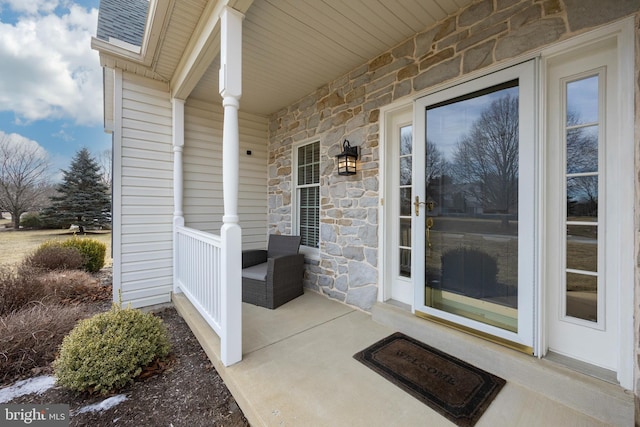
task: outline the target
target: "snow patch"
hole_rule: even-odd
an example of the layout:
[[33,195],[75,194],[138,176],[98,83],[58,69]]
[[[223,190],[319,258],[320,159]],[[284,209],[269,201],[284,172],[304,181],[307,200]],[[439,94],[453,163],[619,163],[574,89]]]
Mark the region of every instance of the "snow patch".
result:
[[126,395],[122,394],[120,395],[112,396],[100,402],[83,407],[75,411],[75,415],[87,412],[98,412],[107,410],[127,400]]
[[55,384],[55,377],[51,376],[40,376],[20,381],[12,385],[2,389],[0,389],[0,403],[6,403],[20,396],[31,394],[41,394],[52,388]]

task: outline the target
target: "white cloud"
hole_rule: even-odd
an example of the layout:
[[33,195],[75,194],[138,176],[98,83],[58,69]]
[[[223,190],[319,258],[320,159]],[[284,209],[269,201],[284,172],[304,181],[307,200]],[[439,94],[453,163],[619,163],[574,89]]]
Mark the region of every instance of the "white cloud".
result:
[[71,161],[70,156],[66,156],[60,153],[55,152],[51,153],[36,141],[16,133],[6,133],[0,130],[0,144],[6,144],[10,147],[14,146],[19,150],[31,151],[37,154],[40,159],[45,159],[49,166],[48,169],[52,181],[57,182],[61,181],[63,177],[61,170],[67,170]]
[[40,13],[50,13],[54,11],[58,6],[61,2],[58,0],[0,0],[0,5],[7,4],[10,8],[16,12],[21,13],[33,14]]
[[[90,37],[96,33],[98,9],[87,10],[77,5],[67,5],[55,0],[0,0],[10,5],[15,12],[23,12],[14,24],[0,23],[0,111],[14,111],[18,123],[47,119],[72,119],[76,124],[93,125],[101,123],[102,115],[102,74],[97,52],[90,50]],[[61,15],[55,15],[50,12],[58,6],[65,6]]]
[[75,138],[70,134],[63,129],[58,130],[60,131],[51,134],[51,136],[57,139],[60,139],[66,142],[71,142],[75,140]]
[[48,158],[48,152],[37,142],[21,135],[14,133],[9,134],[2,131],[0,131],[0,144],[5,144],[9,147],[17,147],[17,149],[25,150],[32,152],[36,154],[41,158],[45,159]]

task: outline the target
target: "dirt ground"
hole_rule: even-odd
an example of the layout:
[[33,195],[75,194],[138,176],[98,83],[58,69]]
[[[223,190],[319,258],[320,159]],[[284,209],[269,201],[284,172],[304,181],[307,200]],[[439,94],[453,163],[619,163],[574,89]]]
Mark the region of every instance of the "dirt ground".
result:
[[[48,404],[65,403],[70,405],[71,419],[70,426],[176,426],[215,426],[236,427],[249,425],[241,410],[186,324],[172,306],[155,313],[162,318],[169,332],[172,346],[172,354],[167,368],[146,371],[150,376],[131,385],[115,394],[125,400],[108,409],[102,410],[86,411],[87,405],[103,403],[108,396],[93,396],[79,395],[56,386],[40,394],[31,394],[18,397],[6,403],[17,403]],[[42,369],[36,375],[50,374],[50,369]],[[107,303],[98,302],[103,310],[109,307]]]

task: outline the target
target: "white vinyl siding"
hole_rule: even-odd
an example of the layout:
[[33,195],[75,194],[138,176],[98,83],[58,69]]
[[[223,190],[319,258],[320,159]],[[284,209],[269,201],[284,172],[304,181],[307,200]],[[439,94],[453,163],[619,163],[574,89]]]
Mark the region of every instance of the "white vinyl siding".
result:
[[[267,228],[268,212],[267,191],[268,133],[269,122],[265,118],[245,113],[239,111],[240,156],[238,209],[242,231],[242,241],[243,249],[262,249],[267,247]],[[251,150],[251,155],[247,155],[247,150]]]
[[[123,303],[138,307],[169,302],[172,289],[172,276],[173,161],[171,104],[166,85],[123,72],[121,99],[122,110],[120,119],[122,128],[119,151],[121,155],[117,173],[122,184],[115,204],[120,214],[114,224],[121,232],[117,250],[113,254],[121,259],[120,268],[114,271],[116,286],[120,289]],[[185,225],[204,231],[219,234],[223,215],[222,166],[222,107],[199,101],[188,101],[185,106],[184,189]],[[262,248],[266,247],[267,207],[266,187],[267,183],[267,120],[257,116],[240,113],[240,159],[238,208],[243,235],[243,248]]]
[[[220,233],[224,210],[222,180],[222,137],[223,111],[221,106],[196,100],[188,100],[185,106],[185,142],[183,162],[184,178],[184,213],[186,226],[216,234]],[[266,248],[267,212],[267,120],[257,116],[240,113],[239,115],[240,139],[240,156],[238,209],[242,231],[242,239],[243,249]],[[246,154],[251,150],[251,155]]]
[[169,302],[172,288],[172,260],[173,170],[171,106],[166,85],[123,72],[121,115],[122,130],[120,142],[121,161],[114,173],[120,175],[121,191],[115,204],[120,209],[118,221],[121,237],[118,250],[113,252],[121,257],[118,276],[113,279],[118,282],[123,303],[138,307]]

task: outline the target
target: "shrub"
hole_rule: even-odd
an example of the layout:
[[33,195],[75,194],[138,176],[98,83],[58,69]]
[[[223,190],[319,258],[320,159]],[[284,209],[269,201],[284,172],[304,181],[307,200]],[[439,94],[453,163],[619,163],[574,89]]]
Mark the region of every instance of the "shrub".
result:
[[34,272],[29,272],[25,271],[18,273],[7,267],[0,268],[0,315],[2,315],[16,311],[30,304],[42,301],[46,297],[47,293],[44,284]]
[[72,303],[106,301],[111,299],[111,286],[100,286],[97,279],[86,272],[78,270],[69,270],[43,271],[42,269],[32,268],[22,265],[17,273],[8,267],[0,268],[0,316],[17,311],[29,305],[45,303]]
[[25,214],[21,217],[20,224],[21,226],[25,228],[41,228],[42,226],[42,221],[39,214],[35,213],[27,213],[29,214]]
[[114,305],[111,310],[80,322],[63,341],[58,358],[54,361],[54,368],[58,383],[74,391],[106,394],[125,386],[141,373],[143,368],[155,360],[167,356],[170,348],[167,332],[161,319],[150,314],[133,309],[122,309]]
[[55,359],[55,354],[63,339],[72,329],[79,319],[87,316],[87,310],[83,305],[73,306],[67,306],[39,304],[7,314],[0,319],[0,382],[5,383],[30,373],[33,368],[48,366]]
[[103,267],[105,262],[106,248],[105,244],[95,239],[74,237],[65,241],[61,242],[64,247],[76,248],[82,255],[84,259],[83,269],[89,272],[94,273],[99,271]]
[[69,270],[67,271],[54,271],[45,273],[39,276],[39,280],[43,283],[48,297],[53,301],[64,303],[88,302],[97,301],[106,301],[111,299],[111,286],[101,286],[96,278],[84,271],[76,270]]
[[27,256],[23,262],[23,266],[47,270],[69,270],[82,268],[85,262],[85,258],[78,248],[66,246],[59,242],[55,241],[47,241],[40,245],[34,252]]

